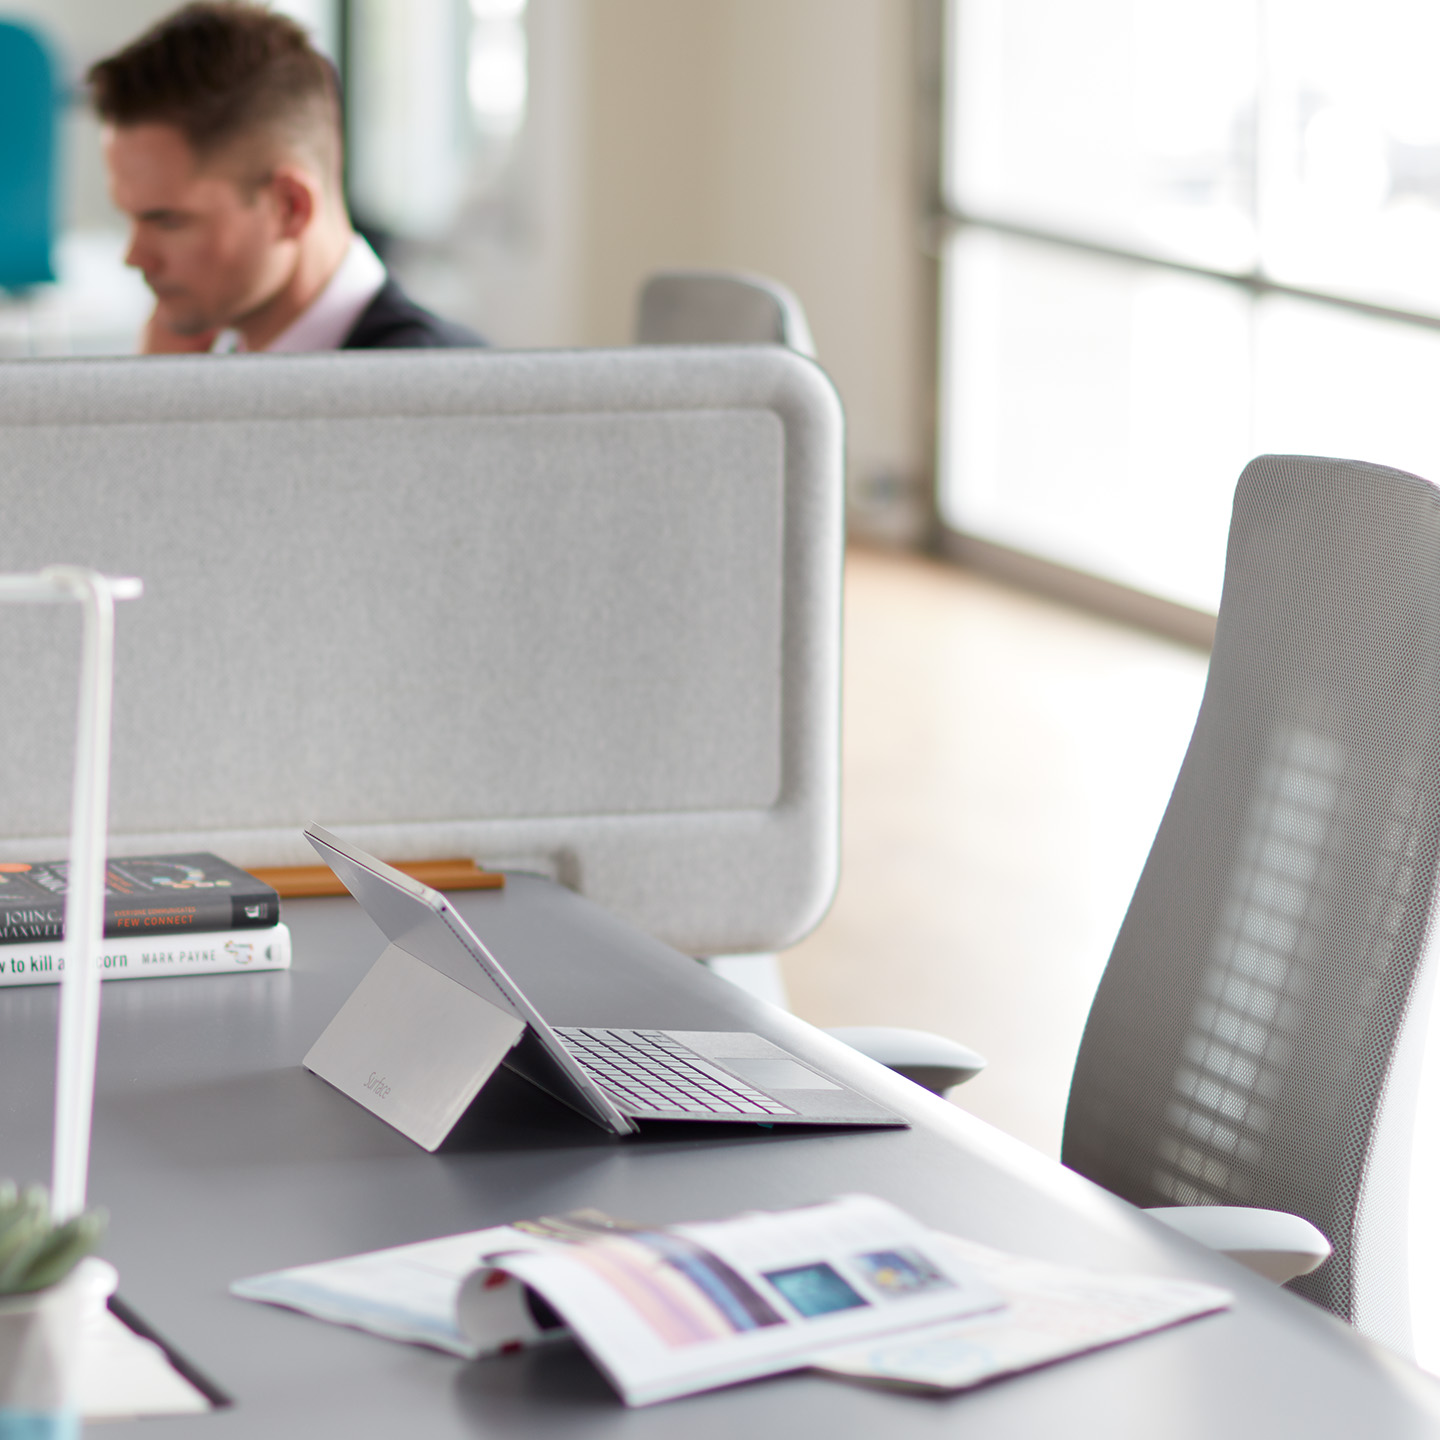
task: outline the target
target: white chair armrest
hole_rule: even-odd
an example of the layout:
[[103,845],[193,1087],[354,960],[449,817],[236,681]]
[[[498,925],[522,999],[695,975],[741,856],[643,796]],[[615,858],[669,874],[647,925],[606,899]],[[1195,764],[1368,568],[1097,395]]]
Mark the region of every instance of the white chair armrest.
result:
[[1281,1284],[1313,1271],[1331,1255],[1331,1243],[1317,1227],[1301,1217],[1281,1211],[1258,1208],[1202,1205],[1152,1208],[1146,1212],[1163,1223],[1214,1250],[1219,1251],[1266,1278]]
[[839,1027],[827,1029],[828,1034],[938,1095],[970,1079],[986,1066],[988,1061],[970,1048],[948,1038],[927,1032],[897,1027]]

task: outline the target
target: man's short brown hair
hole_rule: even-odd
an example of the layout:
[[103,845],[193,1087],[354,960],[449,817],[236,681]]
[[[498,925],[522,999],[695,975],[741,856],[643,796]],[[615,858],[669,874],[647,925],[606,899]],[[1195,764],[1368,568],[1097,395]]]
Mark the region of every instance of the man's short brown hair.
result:
[[303,28],[291,19],[254,4],[200,1],[172,13],[123,49],[93,65],[87,76],[99,118],[118,127],[152,123],[177,127],[202,160],[256,135],[280,139],[320,165],[326,181],[338,181],[341,151],[341,115],[338,79],[331,63],[312,46]]

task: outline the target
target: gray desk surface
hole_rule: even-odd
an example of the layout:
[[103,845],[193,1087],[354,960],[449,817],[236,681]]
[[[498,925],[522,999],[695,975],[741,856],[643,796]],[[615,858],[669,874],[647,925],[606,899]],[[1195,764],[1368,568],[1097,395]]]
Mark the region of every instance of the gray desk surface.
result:
[[[1440,1412],[1431,1383],[1359,1342],[1331,1318],[1175,1236],[1077,1177],[655,944],[629,944],[624,931],[563,890],[521,876],[501,894],[471,893],[458,903],[555,1022],[757,1029],[835,1068],[913,1118],[912,1131],[790,1133],[678,1126],[615,1143],[526,1085],[501,1073],[442,1152],[429,1156],[299,1067],[301,1056],[384,943],[349,899],[289,903],[296,955],[293,973],[120,982],[105,986],[91,1197],[113,1214],[107,1253],[120,1269],[122,1297],[238,1400],[235,1408],[208,1416],[104,1427],[112,1435],[315,1437],[531,1435],[720,1436],[1102,1436],[1401,1436],[1440,1433]],[[1101,1268],[1194,1276],[1228,1285],[1239,1294],[1234,1311],[957,1398],[921,1399],[798,1374],[629,1413],[571,1346],[470,1364],[228,1297],[227,1282],[243,1275],[587,1205],[650,1222],[718,1216],[744,1208],[784,1206],[857,1189],[890,1197],[928,1222],[1003,1247]],[[0,991],[0,1169],[28,1180],[47,1175],[56,991],[46,987]]]

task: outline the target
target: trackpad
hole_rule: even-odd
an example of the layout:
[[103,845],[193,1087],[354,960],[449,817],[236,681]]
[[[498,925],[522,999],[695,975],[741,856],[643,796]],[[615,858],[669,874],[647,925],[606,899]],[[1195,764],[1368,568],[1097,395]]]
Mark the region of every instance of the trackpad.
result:
[[717,1062],[744,1080],[766,1091],[801,1090],[838,1090],[843,1088],[793,1060],[784,1058],[740,1057],[716,1057]]

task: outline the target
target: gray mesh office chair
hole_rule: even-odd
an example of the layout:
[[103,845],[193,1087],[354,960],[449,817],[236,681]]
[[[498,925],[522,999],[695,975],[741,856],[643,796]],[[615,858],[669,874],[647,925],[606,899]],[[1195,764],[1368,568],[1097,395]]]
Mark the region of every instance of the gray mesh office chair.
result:
[[1310,1220],[1333,1242],[1333,1258],[1293,1287],[1403,1353],[1412,1351],[1409,1199],[1417,1156],[1416,1107],[1433,980],[1437,850],[1440,846],[1440,491],[1414,476],[1372,465],[1308,457],[1263,456],[1246,467],[1236,493],[1215,647],[1193,738],[1092,1008],[1074,1074],[1061,1158],[1096,1182],[1225,1250],[1287,1247],[1241,1233],[1286,1218],[1216,1207],[1268,1207]]
[[814,359],[815,349],[803,308],[791,289],[767,277],[728,271],[679,269],[656,272],[642,286],[637,309],[636,342],[645,344],[778,343]]

